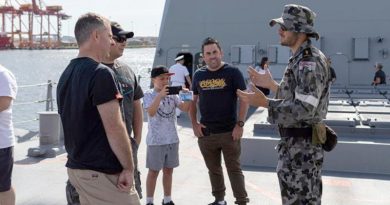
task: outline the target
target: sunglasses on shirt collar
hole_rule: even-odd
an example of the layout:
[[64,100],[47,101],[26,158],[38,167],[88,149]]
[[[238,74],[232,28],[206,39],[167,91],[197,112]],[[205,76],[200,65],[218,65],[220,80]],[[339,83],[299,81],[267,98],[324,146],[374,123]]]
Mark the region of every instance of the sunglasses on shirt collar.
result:
[[128,39],[126,38],[115,36],[111,37],[114,38],[112,39],[118,43],[122,43],[126,41]]

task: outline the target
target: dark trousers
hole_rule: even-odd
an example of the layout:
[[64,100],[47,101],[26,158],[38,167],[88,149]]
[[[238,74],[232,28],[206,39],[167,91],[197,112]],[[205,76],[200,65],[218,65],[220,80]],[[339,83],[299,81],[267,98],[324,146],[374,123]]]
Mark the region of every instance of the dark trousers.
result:
[[11,182],[12,174],[14,159],[14,155],[13,146],[6,148],[1,148],[0,151],[0,192],[5,192],[10,190],[11,188]]
[[231,131],[227,133],[213,134],[204,137],[198,138],[198,144],[206,165],[209,171],[209,175],[212,188],[212,193],[216,200],[220,201],[224,200],[225,192],[226,188],[224,182],[224,178],[221,163],[221,152],[223,155],[224,159],[234,196],[236,199],[236,204],[245,205],[249,201],[245,187],[245,183],[244,176],[241,169],[240,160],[241,148],[241,144],[240,140],[236,141],[233,141],[232,135]]
[[135,188],[138,194],[140,199],[142,199],[143,195],[142,197],[141,179],[141,174],[138,168],[138,146],[134,138],[131,137],[130,139],[132,147],[132,152],[134,167],[134,180]]

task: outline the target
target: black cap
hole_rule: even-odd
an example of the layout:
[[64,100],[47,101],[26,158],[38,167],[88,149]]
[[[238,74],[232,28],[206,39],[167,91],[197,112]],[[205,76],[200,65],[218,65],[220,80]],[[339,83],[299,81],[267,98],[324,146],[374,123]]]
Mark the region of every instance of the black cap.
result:
[[173,75],[174,75],[174,73],[170,73],[168,69],[169,68],[167,68],[164,66],[156,66],[158,67],[154,67],[151,72],[151,78],[154,78],[160,75],[165,74],[170,75],[168,76]]
[[113,35],[114,36],[122,38],[132,38],[134,35],[134,33],[130,31],[124,31],[120,25],[116,22],[111,22],[111,28]]

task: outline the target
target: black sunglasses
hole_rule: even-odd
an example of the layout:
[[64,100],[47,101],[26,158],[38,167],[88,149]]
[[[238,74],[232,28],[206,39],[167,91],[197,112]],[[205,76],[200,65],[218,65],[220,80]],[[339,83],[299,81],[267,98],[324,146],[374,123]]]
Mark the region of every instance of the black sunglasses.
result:
[[287,28],[283,25],[280,24],[280,29],[283,31],[287,31]]
[[113,39],[114,40],[118,43],[122,43],[126,41],[128,39],[124,38],[115,36],[112,37]]

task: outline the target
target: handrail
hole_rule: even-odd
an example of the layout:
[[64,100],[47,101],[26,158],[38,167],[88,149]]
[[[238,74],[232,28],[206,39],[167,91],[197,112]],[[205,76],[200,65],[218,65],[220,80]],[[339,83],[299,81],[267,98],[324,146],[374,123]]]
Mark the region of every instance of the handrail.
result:
[[34,119],[22,121],[17,122],[13,122],[13,124],[21,124],[30,122],[37,121],[40,119],[38,118],[34,118]]
[[[18,86],[19,89],[22,88],[38,87],[45,86],[47,87],[47,90],[46,99],[41,99],[33,101],[21,102],[16,101],[12,104],[15,106],[21,106],[34,104],[41,103],[46,103],[46,111],[55,111],[54,106],[54,102],[57,100],[53,98],[53,86],[57,84],[57,82],[54,82],[50,80],[49,79],[47,83],[40,83],[28,85],[24,85]],[[144,67],[144,68],[139,69],[136,74],[138,78],[138,81],[140,84],[141,78],[147,78],[150,76],[146,75],[141,75],[144,74],[150,73],[151,69],[152,68],[148,68]],[[40,119],[35,118],[34,119],[21,121],[19,122],[14,122],[14,124],[26,123],[29,122],[38,120]],[[146,70],[146,72],[143,71]]]
[[150,73],[151,72],[151,68],[144,67],[138,70],[137,71],[136,76],[138,76],[138,83],[140,83],[142,77],[143,78],[147,78],[150,76],[143,76],[142,74],[146,72],[142,72],[143,70],[147,70],[146,74],[147,73]]
[[18,88],[22,88],[33,87],[44,86],[52,84],[58,84],[55,82],[50,82],[46,83],[35,84],[29,85],[24,85],[18,86]]
[[31,101],[27,102],[15,103],[13,104],[14,106],[17,105],[15,106],[20,105],[25,105],[39,103],[47,102],[52,101],[56,101],[53,99],[51,100],[43,100]]
[[[47,83],[41,83],[28,85],[24,85],[18,86],[19,89],[22,88],[38,87],[45,86],[47,87],[47,90],[46,99],[34,100],[36,101],[18,102],[17,101],[12,105],[16,106],[19,106],[35,104],[40,103],[46,103],[46,111],[54,111],[54,107],[53,102],[56,100],[54,99],[53,98],[53,85],[58,84],[55,82],[53,82],[50,80],[49,79]],[[39,120],[38,118],[34,118],[32,119],[16,122],[12,122],[15,124],[19,124],[26,123]]]

